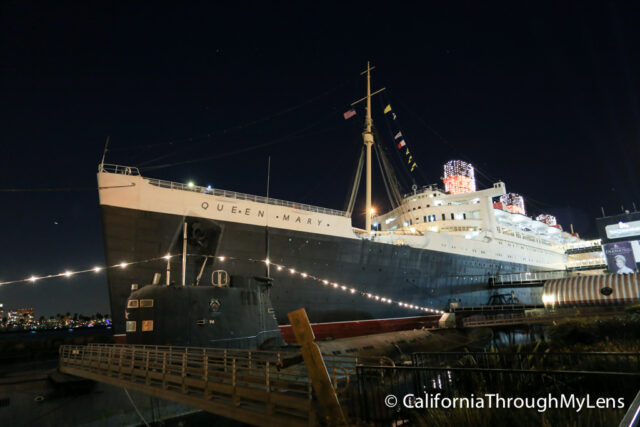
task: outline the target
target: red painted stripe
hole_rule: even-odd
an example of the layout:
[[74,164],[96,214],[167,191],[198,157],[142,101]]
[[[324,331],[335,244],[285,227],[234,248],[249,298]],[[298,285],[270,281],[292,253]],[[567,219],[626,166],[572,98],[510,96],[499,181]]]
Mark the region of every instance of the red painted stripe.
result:
[[[344,338],[407,330],[418,329],[437,326],[441,315],[433,315],[429,316],[423,316],[403,318],[381,319],[354,321],[323,323],[317,323],[311,324],[316,340],[319,341],[330,339]],[[294,334],[290,325],[281,325],[280,328],[281,334],[285,342],[291,344],[295,344],[296,342]]]

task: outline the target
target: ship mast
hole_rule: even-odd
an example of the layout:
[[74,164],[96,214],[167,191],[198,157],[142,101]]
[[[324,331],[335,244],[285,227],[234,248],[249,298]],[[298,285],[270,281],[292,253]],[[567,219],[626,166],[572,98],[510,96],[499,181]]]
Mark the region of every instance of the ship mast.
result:
[[371,103],[370,64],[368,61],[367,66],[367,100],[365,124],[365,129],[363,133],[363,140],[366,147],[366,209],[365,213],[366,217],[366,229],[367,233],[371,233],[371,220],[372,214],[371,209],[371,189],[372,173],[371,162],[372,148],[374,141],[372,130]]
[[372,130],[373,123],[371,113],[371,97],[376,94],[382,92],[385,88],[380,89],[373,93],[371,93],[371,80],[370,71],[376,68],[370,66],[369,60],[367,63],[367,69],[360,75],[367,74],[367,96],[351,104],[353,106],[366,99],[366,109],[365,128],[362,134],[365,147],[366,147],[366,209],[365,213],[366,217],[366,232],[370,234],[371,230],[372,209],[371,202],[372,174],[371,159],[372,148],[374,141]]

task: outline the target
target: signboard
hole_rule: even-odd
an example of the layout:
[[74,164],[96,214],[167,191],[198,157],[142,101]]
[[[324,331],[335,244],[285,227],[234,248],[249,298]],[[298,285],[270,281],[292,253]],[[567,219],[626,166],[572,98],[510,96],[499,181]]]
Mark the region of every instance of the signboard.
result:
[[605,230],[608,239],[618,239],[627,237],[631,237],[640,235],[640,221],[632,221],[628,222],[620,221],[618,223],[606,225]]
[[612,243],[603,245],[603,248],[607,262],[608,268],[612,273],[621,274],[628,274],[635,273],[636,269],[636,263],[633,251],[632,242],[621,242],[617,243]]

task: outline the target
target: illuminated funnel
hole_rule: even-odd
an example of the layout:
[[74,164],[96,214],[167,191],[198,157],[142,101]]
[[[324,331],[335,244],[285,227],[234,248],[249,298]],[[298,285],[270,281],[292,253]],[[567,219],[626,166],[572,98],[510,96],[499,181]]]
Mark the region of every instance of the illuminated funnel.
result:
[[524,201],[523,197],[518,194],[514,193],[508,193],[500,196],[500,201],[505,210],[509,212],[514,213],[525,215],[525,210]]
[[445,191],[450,194],[454,194],[474,192],[476,191],[476,186],[474,173],[474,169],[472,165],[463,161],[457,160],[448,161],[444,166],[444,177],[443,181],[445,185]]
[[552,226],[556,226],[557,222],[556,217],[548,214],[541,214],[536,217],[536,220],[547,224],[548,225]]

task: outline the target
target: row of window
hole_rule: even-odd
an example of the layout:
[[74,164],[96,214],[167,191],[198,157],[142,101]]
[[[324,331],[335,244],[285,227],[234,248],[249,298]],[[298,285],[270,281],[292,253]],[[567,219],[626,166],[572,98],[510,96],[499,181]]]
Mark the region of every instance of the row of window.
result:
[[[423,216],[423,222],[433,222],[437,221],[436,215],[435,214],[426,216],[428,215]],[[446,214],[442,212],[441,217],[442,221],[448,220],[447,219]],[[452,220],[456,220],[455,215],[454,213],[450,213],[450,219]],[[467,218],[466,213],[462,213],[462,219],[466,220]],[[409,225],[413,225],[413,220],[409,218]],[[416,217],[415,220],[417,224],[420,220],[420,217]]]
[[[153,320],[143,320],[141,323],[141,330],[142,332],[153,331]],[[126,332],[136,332],[137,326],[137,322],[135,321],[126,321]]]
[[127,308],[152,308],[154,305],[154,300],[152,299],[142,299],[138,300],[134,299],[130,299],[127,303]]

